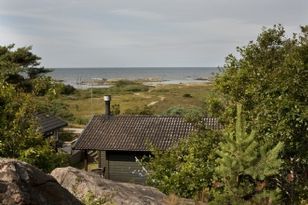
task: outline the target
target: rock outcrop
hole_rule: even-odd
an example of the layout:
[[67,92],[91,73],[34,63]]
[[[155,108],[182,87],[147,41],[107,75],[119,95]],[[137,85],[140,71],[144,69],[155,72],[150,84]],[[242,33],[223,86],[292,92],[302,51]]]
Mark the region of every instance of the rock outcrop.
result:
[[165,204],[165,200],[166,196],[155,188],[151,187],[127,183],[120,183],[105,179],[98,175],[97,174],[88,172],[71,167],[64,168],[58,168],[52,171],[51,175],[64,187],[81,200],[94,196],[98,200],[106,202],[106,204],[145,205],[154,205]]
[[64,188],[51,176],[44,173],[40,170],[26,163],[17,160],[11,159],[0,159],[0,204],[11,205],[81,205],[82,203],[77,199],[68,191]]

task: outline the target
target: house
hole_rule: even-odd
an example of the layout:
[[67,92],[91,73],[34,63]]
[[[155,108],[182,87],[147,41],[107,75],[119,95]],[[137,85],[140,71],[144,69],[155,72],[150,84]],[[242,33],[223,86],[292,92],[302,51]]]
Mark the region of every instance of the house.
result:
[[[150,154],[150,145],[162,150],[165,150],[172,146],[177,144],[180,140],[186,137],[196,129],[192,123],[187,122],[184,118],[177,116],[146,116],[122,115],[114,116],[110,115],[110,96],[105,96],[105,115],[98,115],[94,116],[85,128],[75,145],[74,149],[83,150],[87,153],[92,150],[98,150],[99,168],[104,170],[104,177],[108,179],[125,182],[144,183],[145,179],[141,165],[137,162],[144,156]],[[221,127],[216,118],[204,118],[205,126],[210,129],[220,129]],[[85,164],[87,170],[87,160]]]
[[43,135],[44,137],[48,137],[53,136],[57,142],[58,139],[59,133],[59,132],[62,128],[68,125],[68,123],[61,119],[55,116],[48,114],[44,113],[40,113],[36,115],[39,126],[39,130]]

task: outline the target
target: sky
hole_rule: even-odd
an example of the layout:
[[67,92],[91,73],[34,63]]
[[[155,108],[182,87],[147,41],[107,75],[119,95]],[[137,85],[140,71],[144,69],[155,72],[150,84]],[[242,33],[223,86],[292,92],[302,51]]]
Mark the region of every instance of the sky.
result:
[[0,0],[0,46],[15,43],[17,47],[32,46],[33,52],[42,58],[41,64],[46,67],[157,67],[161,66],[180,67],[194,66],[199,67],[223,66],[226,55],[236,52],[236,46],[245,46],[250,40],[254,40],[264,27],[268,28],[280,23],[285,27],[288,35],[300,32],[299,26],[308,24],[308,0]]

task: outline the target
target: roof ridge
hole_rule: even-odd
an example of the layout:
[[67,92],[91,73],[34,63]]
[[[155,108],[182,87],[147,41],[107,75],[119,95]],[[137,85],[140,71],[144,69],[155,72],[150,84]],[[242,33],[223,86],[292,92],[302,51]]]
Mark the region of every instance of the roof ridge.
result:
[[[118,115],[114,116],[96,115],[90,121],[85,128],[77,142],[75,147],[76,149],[91,150],[111,150],[144,151],[149,151],[149,149],[143,140],[146,139],[160,149],[166,149],[176,143],[181,139],[188,137],[193,132],[199,128],[193,123],[186,121],[184,117],[180,116],[156,115]],[[204,120],[204,121],[209,129],[221,129],[217,119],[214,119]]]
[[[119,115],[111,115],[111,117],[161,117],[176,118],[184,118],[183,116],[177,115],[133,115],[127,114],[123,115],[121,114]],[[108,115],[102,114],[96,114],[98,115],[94,115],[94,117],[105,117]]]

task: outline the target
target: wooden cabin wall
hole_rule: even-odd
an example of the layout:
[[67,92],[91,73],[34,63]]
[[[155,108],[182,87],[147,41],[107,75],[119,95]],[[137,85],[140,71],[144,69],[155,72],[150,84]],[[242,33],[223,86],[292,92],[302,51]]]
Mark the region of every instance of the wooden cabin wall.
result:
[[149,152],[138,152],[118,151],[101,151],[101,160],[102,168],[106,167],[105,170],[105,177],[112,180],[117,181],[124,182],[128,182],[141,184],[145,184],[146,178],[145,173],[142,168],[142,166],[138,163],[136,161],[135,157],[136,157],[140,160],[143,156],[148,155],[149,155]]

